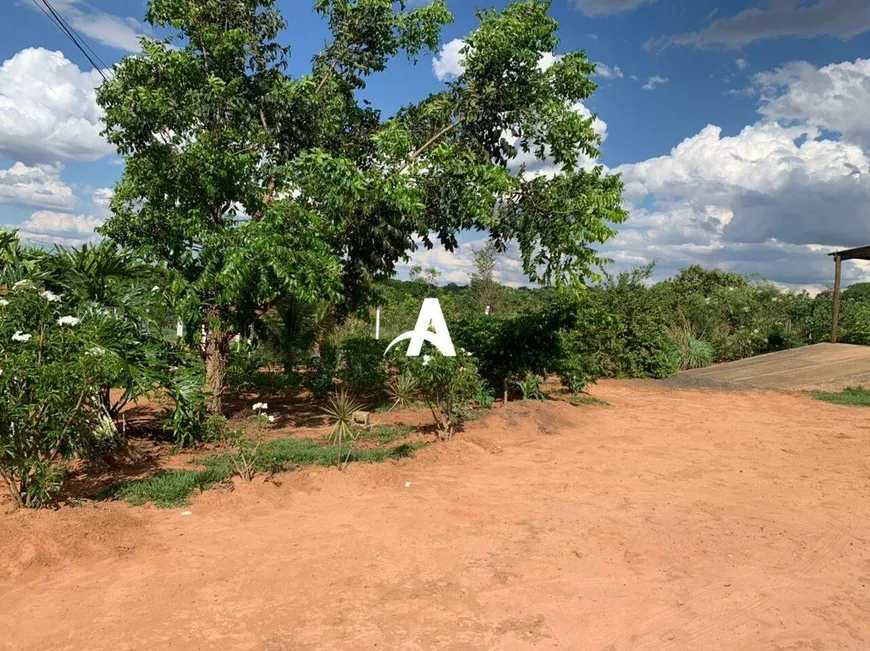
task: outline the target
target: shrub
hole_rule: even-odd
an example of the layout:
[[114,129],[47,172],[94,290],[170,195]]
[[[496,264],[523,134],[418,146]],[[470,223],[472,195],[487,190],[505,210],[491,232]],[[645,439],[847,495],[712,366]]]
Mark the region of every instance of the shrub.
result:
[[89,323],[69,314],[60,298],[29,283],[20,283],[0,299],[0,475],[6,488],[20,507],[39,507],[47,505],[61,488],[63,476],[58,462],[64,457],[85,453],[94,447],[102,413],[98,393],[109,372],[101,361],[103,351],[94,345],[94,333]]
[[165,387],[174,404],[172,414],[164,422],[164,430],[171,431],[175,444],[182,448],[189,447],[200,441],[220,440],[225,438],[227,430],[226,420],[222,415],[209,412],[209,402],[210,396],[205,390],[205,375],[201,364],[189,359],[188,366],[176,367],[169,375]]
[[341,360],[340,348],[331,343],[325,342],[320,345],[319,354],[311,358],[308,364],[305,385],[316,397],[323,397],[329,393],[335,385],[335,381]]
[[674,374],[677,370],[675,347],[668,333],[668,328],[673,318],[673,309],[669,303],[670,298],[666,292],[645,286],[653,270],[651,265],[629,272],[620,273],[616,278],[609,277],[604,284],[589,291],[582,299],[578,324],[578,335],[594,350],[601,374],[607,377],[642,377],[663,378]]
[[386,362],[384,358],[385,345],[380,341],[364,335],[353,335],[346,338],[342,344],[341,349],[342,364],[338,372],[338,376],[348,387],[352,392],[359,394],[369,394],[382,391],[388,377],[388,371]]
[[462,427],[474,402],[486,390],[474,360],[468,353],[458,357],[447,357],[437,354],[433,356],[424,356],[412,367],[423,397],[431,409],[439,431],[440,438],[447,439],[451,437]]
[[570,351],[565,350],[563,332],[574,326],[577,317],[576,306],[571,301],[564,301],[560,304],[553,304],[544,310],[511,318],[481,318],[462,321],[453,330],[455,341],[468,350],[479,360],[481,374],[492,386],[501,388],[507,401],[509,386],[530,374],[545,376],[561,369]]

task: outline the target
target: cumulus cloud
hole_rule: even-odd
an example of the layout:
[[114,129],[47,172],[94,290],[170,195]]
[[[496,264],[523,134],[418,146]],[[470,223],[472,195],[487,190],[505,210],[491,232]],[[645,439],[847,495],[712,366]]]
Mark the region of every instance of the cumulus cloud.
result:
[[[764,119],[733,136],[723,136],[721,128],[711,125],[679,144],[667,155],[616,168],[623,176],[632,217],[616,239],[606,247],[606,252],[624,267],[659,259],[661,276],[669,275],[684,266],[696,263],[723,268],[740,273],[757,273],[794,288],[821,288],[830,275],[830,260],[823,254],[835,248],[864,245],[870,240],[870,158],[861,147],[837,138],[822,138],[818,129],[808,124],[786,126]],[[859,266],[853,266],[846,280],[857,281],[867,273]]]
[[[77,31],[83,35],[110,47],[128,52],[136,52],[140,51],[139,39],[150,31],[146,25],[131,17],[121,17],[103,12],[82,0],[55,0],[52,4],[61,16]],[[38,5],[28,3],[34,10],[38,10]]]
[[870,30],[870,4],[865,0],[817,0],[810,2],[799,0],[769,0],[763,6],[747,9],[731,17],[720,18],[703,30],[675,35],[666,40],[671,43],[699,47],[721,46],[731,48],[739,48],[756,41],[787,36],[800,37],[834,36],[846,40]]
[[42,208],[69,209],[75,205],[76,201],[72,188],[61,180],[60,176],[63,168],[61,164],[28,166],[17,162],[7,169],[0,169],[0,203],[4,203]]
[[52,234],[94,235],[94,229],[103,224],[103,220],[92,216],[78,215],[53,211],[39,211],[32,214],[30,218],[21,223],[20,228],[25,231],[36,233]]
[[867,113],[867,108],[870,104],[870,59],[859,59],[853,62],[843,62],[818,68],[807,62],[793,62],[774,71],[755,75],[753,80],[762,100],[760,111],[766,117],[773,120],[805,123],[841,134],[845,140],[857,143],[870,151],[870,117]]
[[433,72],[437,78],[441,81],[455,78],[461,75],[464,70],[464,55],[460,52],[465,46],[465,41],[461,39],[455,39],[441,46],[440,54],[433,58],[432,66]]
[[100,110],[95,101],[95,88],[101,79],[97,71],[83,72],[60,52],[54,52],[41,48],[28,48],[19,52],[0,66],[0,157],[24,162],[29,164],[54,162],[60,160],[95,161],[112,152],[112,148],[100,134],[102,127]]
[[585,14],[589,16],[599,16],[615,14],[626,12],[637,8],[642,5],[655,3],[657,0],[573,0],[573,5]]

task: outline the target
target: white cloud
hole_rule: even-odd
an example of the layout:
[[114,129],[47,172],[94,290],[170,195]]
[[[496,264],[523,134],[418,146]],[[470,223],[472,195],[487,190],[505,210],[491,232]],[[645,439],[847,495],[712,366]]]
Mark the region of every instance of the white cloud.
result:
[[17,162],[7,169],[0,169],[0,203],[4,203],[44,208],[69,209],[75,205],[76,200],[71,187],[61,180],[60,175],[63,168],[61,164],[49,165],[38,165],[30,167],[20,162]]
[[[61,16],[77,31],[84,36],[111,47],[128,52],[140,52],[139,38],[150,31],[148,26],[131,17],[121,17],[103,12],[82,0],[55,0],[52,4]],[[28,3],[35,10],[39,8],[36,4]]]
[[112,152],[112,148],[100,134],[102,128],[101,111],[95,101],[95,88],[101,80],[97,71],[83,72],[60,52],[53,52],[40,48],[28,48],[19,52],[0,66],[0,157],[31,163],[44,163],[64,160],[95,161]]
[[[679,144],[667,155],[615,169],[622,173],[632,217],[615,240],[606,247],[606,252],[624,267],[659,259],[661,276],[669,275],[679,268],[696,263],[742,273],[757,273],[793,287],[819,287],[830,280],[830,261],[824,254],[832,249],[865,244],[870,240],[870,158],[858,145],[821,136],[812,125],[785,126],[764,119],[733,136],[723,136],[721,128],[711,125]],[[852,266],[846,279],[851,282],[870,276],[859,266]]]
[[744,70],[748,67],[749,63],[745,58],[739,58],[735,60],[735,64],[740,71]]
[[446,44],[442,45],[439,55],[434,58],[432,64],[433,72],[440,81],[444,81],[450,79],[460,76],[464,70],[464,55],[460,52],[465,46],[465,41],[461,39],[455,39]]
[[701,47],[719,46],[738,48],[759,40],[790,36],[801,37],[834,36],[845,40],[870,30],[870,4],[865,0],[769,0],[764,8],[749,8],[733,16],[716,20],[704,30],[676,35],[666,40],[671,43]]
[[103,224],[103,221],[97,217],[71,214],[52,211],[39,211],[32,214],[30,218],[19,225],[22,230],[34,233],[51,234],[61,234],[94,235],[94,229]]
[[643,89],[648,90],[654,90],[657,86],[662,85],[669,83],[669,79],[656,75],[657,76],[650,77],[647,82],[643,85]]
[[113,196],[113,188],[99,188],[92,193],[91,202],[94,207],[96,213],[107,218],[110,214],[110,203]]
[[589,16],[600,16],[620,13],[632,10],[642,5],[655,3],[657,0],[573,0],[573,5],[585,14]]
[[854,62],[844,62],[818,68],[806,62],[794,62],[774,71],[755,75],[754,84],[762,96],[761,114],[770,119],[801,122],[842,134],[845,140],[857,143],[870,150],[870,116],[867,111],[870,106],[870,59],[859,59]]
[[624,78],[624,73],[619,66],[610,67],[603,63],[597,62],[596,64],[596,75],[605,78]]

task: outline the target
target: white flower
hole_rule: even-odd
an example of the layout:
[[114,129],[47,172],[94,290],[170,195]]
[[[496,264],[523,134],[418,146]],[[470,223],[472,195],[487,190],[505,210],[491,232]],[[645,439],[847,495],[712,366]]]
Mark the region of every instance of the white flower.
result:
[[431,356],[427,355],[424,355],[422,364],[424,365],[422,366],[427,366],[431,360]]
[[270,423],[274,423],[275,421],[275,417],[271,415],[269,415],[268,418],[268,422]]
[[0,307],[4,307],[8,305],[9,305],[9,301],[4,299],[0,299]]
[[62,326],[67,325],[74,326],[80,324],[80,319],[76,318],[72,316],[64,316],[57,320],[57,325]]
[[152,289],[151,291],[153,292],[157,292],[161,291],[161,289],[160,287],[155,285]]
[[62,297],[50,291],[45,291],[40,294],[44,298],[49,302],[60,302]]
[[729,289],[728,287],[729,291],[733,292],[736,289],[733,287],[729,287]]
[[267,403],[257,403],[253,405],[252,410],[255,411],[265,411],[269,408]]
[[32,338],[32,334],[26,334],[20,331],[17,331],[13,334],[12,339],[13,341],[22,342],[28,342]]
[[758,329],[754,329],[753,332],[753,334],[758,334],[759,332],[759,330]]

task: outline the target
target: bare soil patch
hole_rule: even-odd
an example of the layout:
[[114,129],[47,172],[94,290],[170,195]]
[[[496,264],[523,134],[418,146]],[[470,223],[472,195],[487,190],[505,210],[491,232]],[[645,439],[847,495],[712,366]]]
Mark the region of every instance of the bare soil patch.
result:
[[203,494],[187,509],[163,510],[106,503],[0,516],[0,647],[15,649],[478,649],[870,649],[870,422],[865,411],[783,394],[668,390],[631,382],[604,382],[592,394],[611,405],[572,407],[564,402],[514,403],[472,423],[457,440],[424,448],[414,459],[347,469],[311,468]]

